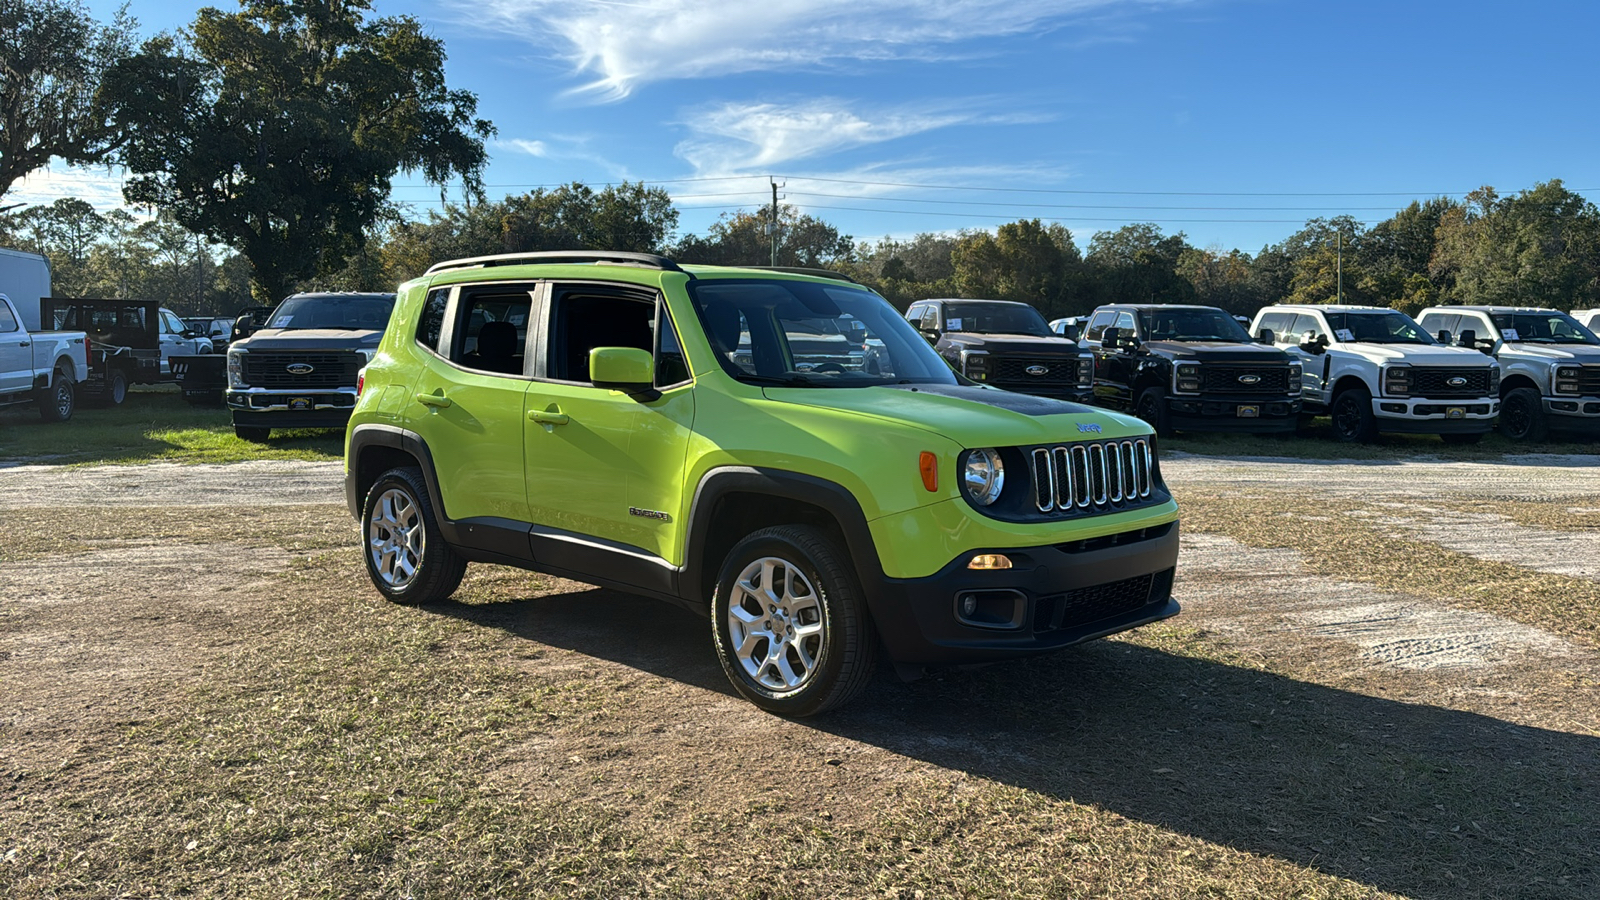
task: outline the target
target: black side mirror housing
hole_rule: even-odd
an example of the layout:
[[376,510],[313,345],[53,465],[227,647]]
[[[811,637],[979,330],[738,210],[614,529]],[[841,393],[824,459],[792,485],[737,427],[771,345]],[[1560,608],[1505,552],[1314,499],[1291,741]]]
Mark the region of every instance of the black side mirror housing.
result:
[[1102,347],[1108,349],[1116,349],[1119,345],[1121,334],[1121,329],[1115,326],[1111,326],[1104,329],[1100,342]]
[[1460,332],[1459,340],[1459,346],[1471,349],[1481,349],[1478,344],[1475,330],[1467,329]]
[[1436,338],[1440,343],[1449,346],[1452,342],[1452,335],[1450,331],[1445,329],[1442,329],[1437,332]]
[[1270,345],[1275,343],[1276,339],[1275,333],[1272,329],[1264,328],[1258,331],[1257,342]]

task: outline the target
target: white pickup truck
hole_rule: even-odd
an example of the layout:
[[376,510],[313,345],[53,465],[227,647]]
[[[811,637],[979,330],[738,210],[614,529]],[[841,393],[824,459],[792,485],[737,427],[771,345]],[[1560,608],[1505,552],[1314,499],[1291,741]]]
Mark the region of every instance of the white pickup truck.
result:
[[1514,441],[1541,441],[1552,431],[1600,433],[1600,340],[1574,316],[1552,309],[1488,306],[1445,306],[1426,309],[1418,317],[1423,328],[1443,342],[1454,342],[1494,356],[1502,366],[1500,432]]
[[28,331],[17,309],[5,294],[0,294],[0,407],[37,402],[44,421],[65,421],[72,416],[76,402],[75,385],[88,375],[86,337],[85,332],[47,331]]
[[1335,436],[1344,442],[1371,441],[1381,432],[1438,434],[1447,443],[1474,444],[1493,428],[1500,409],[1500,365],[1492,358],[1471,349],[1441,345],[1411,318],[1392,309],[1346,305],[1279,305],[1262,308],[1253,321],[1250,332],[1262,339],[1268,338],[1302,363],[1304,412],[1330,415]]

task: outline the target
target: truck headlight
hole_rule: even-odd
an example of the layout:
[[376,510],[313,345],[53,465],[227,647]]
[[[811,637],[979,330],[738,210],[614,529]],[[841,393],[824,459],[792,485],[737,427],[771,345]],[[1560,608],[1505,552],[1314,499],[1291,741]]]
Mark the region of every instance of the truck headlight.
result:
[[1490,366],[1488,394],[1493,395],[1498,393],[1502,375],[1501,370],[1499,366]]
[[1092,387],[1094,370],[1094,358],[1092,354],[1083,354],[1079,359],[1077,383],[1080,388],[1087,388]]
[[1174,369],[1174,391],[1182,393],[1199,393],[1201,389],[1201,368],[1199,364],[1188,363],[1190,364],[1178,364]]
[[235,389],[242,389],[247,387],[244,374],[244,361],[247,351],[237,350],[230,350],[227,355],[227,374],[229,387]]
[[963,465],[961,478],[962,488],[968,499],[977,506],[986,507],[993,504],[999,498],[1004,487],[1004,466],[998,450],[990,448],[968,451]]
[[1575,395],[1580,393],[1579,377],[1580,371],[1577,367],[1559,367],[1555,370],[1554,387],[1554,392],[1558,394],[1570,394]]
[[1303,382],[1303,377],[1302,366],[1298,363],[1291,363],[1288,369],[1287,389],[1291,393],[1297,393],[1302,390]]
[[962,373],[974,381],[986,381],[989,373],[988,351],[963,349],[960,354]]
[[1383,393],[1394,396],[1405,396],[1411,394],[1412,388],[1411,367],[1402,365],[1390,367],[1384,370]]

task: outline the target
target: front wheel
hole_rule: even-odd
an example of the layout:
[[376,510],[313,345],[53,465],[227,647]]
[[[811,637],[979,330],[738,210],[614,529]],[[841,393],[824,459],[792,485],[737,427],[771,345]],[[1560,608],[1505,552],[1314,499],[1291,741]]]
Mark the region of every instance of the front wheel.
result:
[[721,569],[712,605],[713,638],[721,666],[739,693],[756,706],[779,715],[801,717],[818,714],[848,702],[865,688],[874,671],[878,639],[846,552],[827,534],[811,526],[788,525],[758,530],[733,547]]
[[464,575],[466,563],[443,539],[420,469],[413,467],[390,469],[379,477],[368,493],[363,507],[362,530],[366,540],[365,562],[372,583],[385,598],[395,603],[414,605],[442,601],[455,592]]
[[1158,437],[1170,437],[1173,433],[1170,415],[1167,405],[1164,390],[1158,387],[1148,387],[1139,394],[1135,409],[1136,416],[1150,424]]
[[1543,408],[1543,401],[1539,392],[1532,388],[1523,387],[1509,391],[1502,401],[1499,419],[1499,429],[1504,436],[1514,441],[1542,441],[1548,436],[1549,426],[1548,417]]
[[1348,443],[1370,443],[1376,439],[1377,429],[1370,396],[1364,388],[1355,387],[1346,389],[1334,399],[1330,412],[1334,434],[1338,441]]
[[41,417],[45,422],[62,422],[71,418],[75,409],[75,387],[71,374],[64,370],[58,370],[54,373],[52,385],[40,391],[38,401]]

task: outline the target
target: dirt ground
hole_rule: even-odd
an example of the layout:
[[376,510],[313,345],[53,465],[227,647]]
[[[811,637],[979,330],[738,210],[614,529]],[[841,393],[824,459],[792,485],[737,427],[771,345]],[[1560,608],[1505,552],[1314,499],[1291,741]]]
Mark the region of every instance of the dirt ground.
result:
[[475,566],[454,602],[418,610],[384,605],[365,582],[336,463],[0,469],[0,892],[10,896],[1021,896],[1592,897],[1600,893],[1600,638],[1476,598],[1445,575],[1417,570],[1415,588],[1370,578],[1359,566],[1331,575],[1316,541],[1266,541],[1237,501],[1294,510],[1281,527],[1343,545],[1384,537],[1430,548],[1442,560],[1537,573],[1542,590],[1587,597],[1600,577],[1600,457],[1512,458],[1503,463],[1343,464],[1173,456],[1162,471],[1204,529],[1185,524],[1176,620],[1046,658],[900,683],[885,675],[859,704],[817,721],[791,722],[764,715],[734,697],[711,654],[705,620],[650,601],[496,567]]

